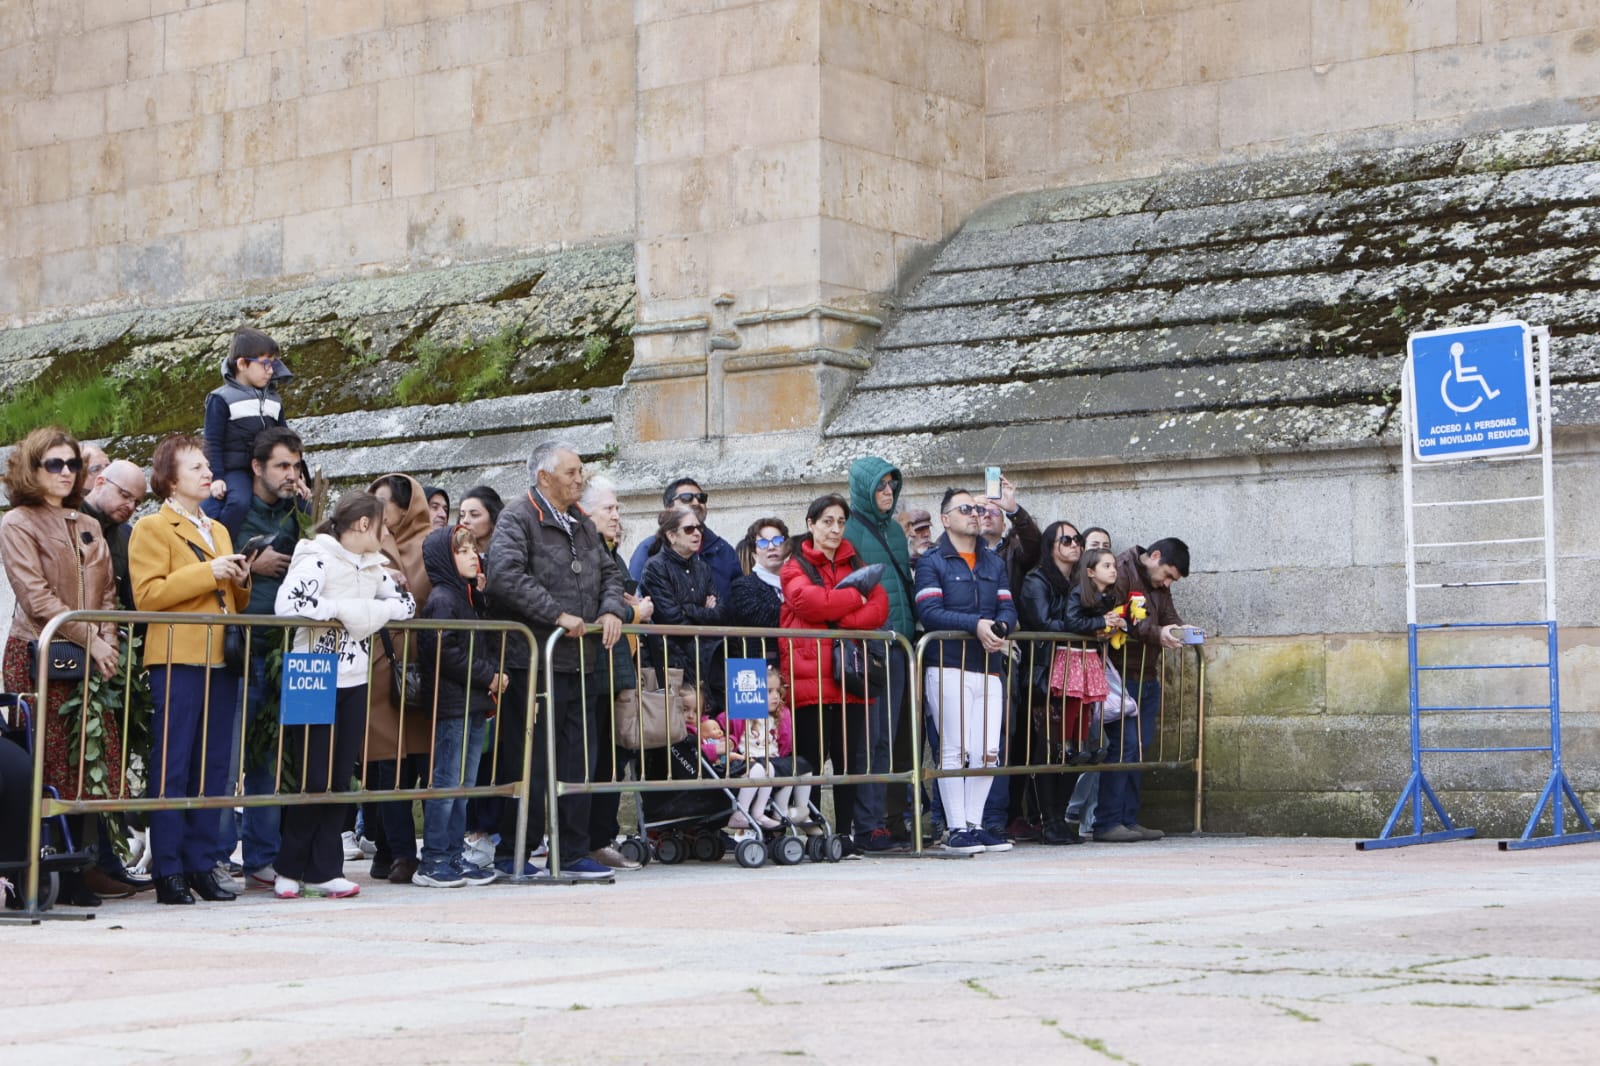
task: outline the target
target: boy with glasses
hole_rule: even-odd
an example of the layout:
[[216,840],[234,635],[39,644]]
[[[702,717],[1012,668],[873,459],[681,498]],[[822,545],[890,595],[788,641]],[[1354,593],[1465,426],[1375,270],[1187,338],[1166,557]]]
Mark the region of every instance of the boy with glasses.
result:
[[234,541],[238,541],[239,529],[249,511],[254,477],[251,465],[255,441],[260,433],[272,427],[288,428],[275,380],[288,376],[281,366],[279,345],[267,333],[244,326],[236,330],[221,366],[223,383],[206,397],[203,433],[206,459],[214,475],[209,498],[201,505],[206,514],[222,523]]

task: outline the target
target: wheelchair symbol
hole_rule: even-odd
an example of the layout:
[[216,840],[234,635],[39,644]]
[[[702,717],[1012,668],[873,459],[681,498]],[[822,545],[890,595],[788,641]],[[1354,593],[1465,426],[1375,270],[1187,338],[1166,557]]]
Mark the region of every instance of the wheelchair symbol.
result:
[[[1475,366],[1463,366],[1464,344],[1457,342],[1449,346],[1454,369],[1446,372],[1441,382],[1440,390],[1443,401],[1450,409],[1461,414],[1469,413],[1479,407],[1485,398],[1492,400],[1500,395],[1500,391],[1491,387]],[[1452,381],[1460,385],[1477,384],[1482,390],[1483,395],[1475,396],[1469,404],[1461,405],[1452,400],[1450,392]]]

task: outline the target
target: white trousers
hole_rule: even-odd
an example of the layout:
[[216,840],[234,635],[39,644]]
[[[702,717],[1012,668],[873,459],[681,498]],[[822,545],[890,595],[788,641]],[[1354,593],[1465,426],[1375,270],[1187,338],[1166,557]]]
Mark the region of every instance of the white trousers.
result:
[[[929,712],[939,733],[941,769],[998,766],[999,743],[1004,719],[1004,688],[998,676],[952,668],[931,667],[925,671],[924,692]],[[953,831],[979,827],[992,781],[988,776],[938,778],[946,825]]]

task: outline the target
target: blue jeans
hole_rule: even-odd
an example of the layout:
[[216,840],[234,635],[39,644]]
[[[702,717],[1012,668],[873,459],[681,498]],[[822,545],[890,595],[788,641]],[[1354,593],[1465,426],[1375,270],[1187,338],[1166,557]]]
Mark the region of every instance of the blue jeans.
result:
[[[1125,679],[1125,687],[1138,705],[1139,715],[1131,721],[1127,718],[1105,724],[1105,743],[1109,748],[1111,762],[1132,763],[1155,758],[1156,750],[1155,741],[1159,727],[1162,691],[1159,679],[1139,680]],[[1106,831],[1118,826],[1136,825],[1140,806],[1141,771],[1102,771],[1093,825],[1094,832]]]
[[[242,844],[241,865],[246,872],[259,870],[275,863],[280,845],[281,807],[252,807],[246,806],[237,814],[232,807],[222,812],[220,853],[223,861],[232,856],[235,845]],[[265,662],[252,656],[250,672],[244,688],[244,712],[243,735],[247,736],[259,712],[265,680]],[[277,777],[275,759],[265,759],[258,765],[244,767],[244,790],[246,795],[271,795],[275,793]],[[232,740],[230,760],[239,759],[240,736],[236,734]]]
[[[469,728],[467,718],[438,718],[435,724],[431,779],[432,788],[453,788],[462,785],[463,747],[469,776],[475,774],[483,747],[487,718],[477,713],[471,715]],[[423,842],[421,856],[423,865],[451,864],[463,857],[467,802],[465,797],[423,800]]]

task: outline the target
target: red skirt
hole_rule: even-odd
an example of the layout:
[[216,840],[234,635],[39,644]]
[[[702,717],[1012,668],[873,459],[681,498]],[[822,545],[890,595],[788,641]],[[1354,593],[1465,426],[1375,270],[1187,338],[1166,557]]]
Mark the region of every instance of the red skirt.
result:
[[[78,720],[75,716],[70,723],[59,712],[60,707],[70,699],[78,687],[70,682],[50,682],[46,693],[48,705],[42,710],[34,708],[35,729],[42,721],[45,747],[44,783],[56,789],[61,800],[79,799],[79,766],[77,761],[68,762],[69,728],[76,730]],[[32,703],[33,686],[30,680],[28,642],[18,637],[9,637],[6,642],[0,676],[4,691],[27,694]],[[123,759],[120,722],[110,717],[105,724],[103,754],[107,770],[107,795],[114,797],[124,796]],[[99,798],[87,795],[82,798]]]

